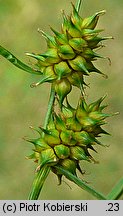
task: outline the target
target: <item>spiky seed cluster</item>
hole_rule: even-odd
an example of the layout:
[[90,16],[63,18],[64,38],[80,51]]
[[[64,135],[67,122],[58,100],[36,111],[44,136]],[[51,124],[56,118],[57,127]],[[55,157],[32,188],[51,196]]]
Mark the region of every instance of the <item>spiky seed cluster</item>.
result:
[[[33,143],[35,147],[34,152],[31,156],[27,157],[33,159],[40,164],[40,169],[43,165],[47,164],[51,166],[52,170],[58,177],[60,184],[62,175],[59,173],[57,173],[54,165],[58,164],[68,170],[76,176],[76,168],[82,173],[79,163],[82,159],[90,162],[94,160],[89,151],[90,149],[96,151],[93,146],[97,144],[98,145],[102,145],[97,138],[102,133],[109,134],[100,127],[105,123],[105,118],[111,116],[102,112],[105,107],[100,105],[104,98],[100,98],[100,99],[94,102],[89,105],[87,105],[83,97],[81,97],[78,105],[76,109],[72,108],[67,101],[67,106],[63,105],[62,110],[57,114],[55,113],[53,114],[46,130],[42,128],[39,128],[39,132],[41,136],[37,139],[28,139],[29,142]],[[42,131],[44,135],[42,139]]]
[[[88,105],[85,101],[83,91],[83,85],[86,85],[84,81],[84,76],[86,76],[93,72],[102,73],[94,66],[93,61],[97,58],[103,58],[93,50],[103,45],[100,42],[111,37],[99,37],[99,33],[103,30],[95,30],[99,17],[105,13],[105,11],[101,11],[82,20],[73,4],[73,9],[72,14],[67,18],[63,12],[63,17],[64,21],[62,27],[62,32],[60,33],[51,28],[55,35],[54,37],[50,36],[43,32],[42,32],[46,39],[48,48],[46,52],[40,55],[28,54],[38,60],[37,65],[41,71],[42,75],[41,81],[35,84],[32,84],[32,87],[45,82],[51,82],[52,86],[55,90],[58,104],[58,111],[53,107],[51,118],[46,129],[40,127],[38,130],[40,137],[36,139],[28,139],[26,140],[34,144],[34,153],[28,157],[33,159],[39,164],[41,169],[46,163],[50,166],[52,170],[58,177],[61,184],[61,180],[62,174],[57,172],[55,168],[56,164],[60,165],[75,175],[77,168],[82,174],[82,171],[79,164],[81,160],[91,161],[95,161],[91,155],[90,150],[96,151],[93,145],[102,145],[98,139],[101,133],[108,134],[107,132],[102,129],[102,125],[105,124],[105,119],[111,115],[103,113],[103,109],[107,106],[102,106],[101,103],[103,101],[104,97]],[[71,91],[73,85],[81,89],[81,96],[77,107],[75,108],[71,107],[67,100],[67,96]],[[66,106],[64,100],[66,97]]]
[[92,62],[98,58],[103,58],[93,50],[102,46],[100,42],[107,39],[112,37],[99,37],[99,33],[103,30],[95,30],[99,17],[105,13],[104,10],[97,13],[89,17],[83,19],[81,18],[73,4],[72,3],[73,9],[72,13],[69,18],[65,16],[63,11],[63,22],[61,32],[59,32],[51,28],[55,36],[54,37],[50,36],[43,32],[42,31],[43,35],[46,39],[47,43],[47,51],[42,54],[38,55],[28,53],[26,54],[37,59],[38,60],[37,67],[41,70],[42,76],[41,81],[31,86],[33,87],[45,82],[53,82],[55,86],[56,93],[58,94],[61,105],[66,95],[72,90],[72,85],[76,86],[82,90],[83,90],[83,85],[85,85],[84,79],[84,75],[87,76],[92,72],[101,73],[94,65]]

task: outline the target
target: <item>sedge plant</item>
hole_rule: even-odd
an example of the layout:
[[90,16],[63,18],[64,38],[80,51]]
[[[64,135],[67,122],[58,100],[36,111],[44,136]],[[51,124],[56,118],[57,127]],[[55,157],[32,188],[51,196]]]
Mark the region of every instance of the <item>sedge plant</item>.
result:
[[[113,37],[105,37],[99,36],[103,29],[96,29],[99,17],[105,14],[105,10],[100,11],[86,18],[82,18],[79,14],[81,4],[81,0],[78,0],[76,5],[72,4],[72,13],[68,16],[62,11],[63,21],[60,32],[52,28],[53,36],[51,36],[40,30],[47,43],[47,49],[43,54],[25,53],[30,57],[36,59],[36,63],[33,68],[22,62],[6,49],[0,46],[0,54],[17,67],[31,74],[39,75],[39,82],[31,84],[31,87],[36,87],[46,82],[50,83],[51,89],[49,101],[46,115],[44,125],[37,128],[36,130],[38,134],[37,138],[28,138],[25,140],[34,145],[33,153],[27,159],[33,159],[37,166],[31,190],[28,199],[34,200],[38,199],[42,188],[49,172],[53,172],[57,176],[59,184],[61,184],[63,176],[76,184],[81,188],[92,194],[95,198],[104,200],[109,199],[118,199],[123,191],[123,178],[118,183],[107,196],[104,195],[94,189],[88,184],[77,176],[77,170],[83,175],[84,173],[80,165],[80,161],[84,161],[97,163],[89,151],[96,151],[95,147],[98,145],[105,146],[97,139],[103,134],[109,134],[103,128],[107,118],[113,115],[104,112],[106,105],[102,104],[105,97],[104,96],[89,104],[86,101],[86,96],[85,91],[88,86],[85,81],[85,77],[89,76],[94,72],[102,75],[106,77],[99,69],[94,66],[94,60],[105,58],[96,51],[104,46],[102,42]],[[73,107],[68,100],[68,96],[74,85],[80,90],[80,96],[76,107]]]

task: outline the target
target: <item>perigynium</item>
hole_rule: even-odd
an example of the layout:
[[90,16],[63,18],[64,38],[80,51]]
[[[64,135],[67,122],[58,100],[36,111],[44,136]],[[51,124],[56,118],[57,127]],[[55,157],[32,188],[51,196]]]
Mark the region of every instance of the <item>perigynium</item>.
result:
[[[26,158],[32,159],[37,163],[36,174],[29,199],[37,199],[39,195],[44,182],[50,170],[57,175],[60,185],[65,171],[68,171],[69,180],[70,178],[69,173],[76,177],[77,177],[77,170],[83,175],[83,171],[80,165],[80,161],[95,162],[97,161],[91,156],[91,151],[96,151],[96,145],[105,146],[97,139],[103,134],[109,134],[104,130],[103,126],[106,122],[106,118],[112,116],[112,114],[108,114],[104,112],[106,105],[102,105],[105,96],[89,104],[86,101],[86,97],[85,90],[87,86],[84,78],[89,76],[94,72],[102,75],[108,77],[95,67],[95,61],[98,59],[105,58],[98,53],[98,49],[103,47],[103,41],[113,38],[111,37],[99,36],[103,30],[96,28],[100,16],[105,15],[105,10],[100,11],[86,18],[82,18],[79,13],[79,9],[81,4],[81,0],[78,0],[76,6],[72,3],[72,13],[68,16],[62,11],[63,21],[60,32],[51,27],[51,31],[53,32],[52,36],[40,30],[47,43],[47,50],[43,53],[38,54],[32,53],[26,53],[27,55],[36,59],[37,61],[33,69],[31,68],[20,61],[12,54],[0,45],[0,54],[6,58],[16,66],[30,73],[40,75],[40,80],[36,83],[32,83],[30,87],[36,87],[48,81],[51,85],[51,93],[44,126],[39,126],[36,130],[39,135],[37,138],[26,138],[26,140],[34,145],[33,153]],[[80,89],[80,97],[76,107],[72,107],[68,100],[68,96],[71,91],[73,86],[75,86]],[[98,194],[96,196],[99,198],[105,199],[106,198]]]

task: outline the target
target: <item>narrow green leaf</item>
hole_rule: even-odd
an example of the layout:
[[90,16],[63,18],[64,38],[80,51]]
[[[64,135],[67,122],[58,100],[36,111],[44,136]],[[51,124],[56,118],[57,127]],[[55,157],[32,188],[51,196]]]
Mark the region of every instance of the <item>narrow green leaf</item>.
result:
[[41,75],[41,72],[36,69],[34,69],[30,67],[24,63],[22,62],[18,59],[10,52],[4,48],[5,47],[0,46],[0,55],[2,55],[4,57],[14,65],[19,68],[29,73],[34,74]]
[[123,177],[122,180],[121,178],[117,184],[116,184],[108,195],[107,198],[110,200],[117,200],[123,193]]
[[59,173],[63,175],[71,181],[72,181],[76,184],[81,188],[88,192],[97,198],[97,199],[102,200],[107,200],[107,198],[102,194],[91,187],[83,181],[68,171],[60,166],[56,165],[55,167]]

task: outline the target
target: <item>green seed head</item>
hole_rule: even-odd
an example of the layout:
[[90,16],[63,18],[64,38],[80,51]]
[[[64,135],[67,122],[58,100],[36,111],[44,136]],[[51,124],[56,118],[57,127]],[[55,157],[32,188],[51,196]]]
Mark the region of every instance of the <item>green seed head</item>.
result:
[[88,75],[92,72],[103,74],[96,68],[92,62],[98,58],[103,58],[99,54],[94,51],[97,47],[102,47],[101,42],[112,37],[100,37],[99,35],[102,30],[94,28],[98,25],[97,24],[100,16],[106,12],[103,10],[98,12],[91,16],[85,18],[81,18],[79,14],[78,10],[72,3],[72,12],[68,18],[63,11],[62,13],[63,19],[62,30],[60,33],[51,27],[51,29],[55,36],[51,36],[44,32],[40,30],[42,34],[46,40],[47,44],[47,50],[42,54],[27,54],[30,56],[37,59],[38,63],[36,64],[39,68],[43,74],[43,76],[40,82],[32,86],[36,86],[45,82],[53,82],[54,84],[56,93],[58,96],[61,104],[63,103],[64,99],[71,91],[73,85],[79,88],[83,93],[83,86],[86,85],[84,81],[84,75]]
[[[105,97],[103,97],[96,101],[88,105],[83,97],[81,97],[78,104],[77,108],[71,107],[67,100],[66,102],[66,106],[62,105],[60,109],[58,114],[54,111],[48,124],[46,129],[40,128],[39,132],[41,137],[37,139],[27,139],[27,141],[33,143],[35,148],[33,154],[28,157],[30,159],[34,159],[34,161],[39,163],[42,168],[46,163],[51,167],[52,171],[56,174],[60,184],[61,182],[62,175],[56,171],[55,165],[59,165],[66,169],[73,174],[76,175],[76,171],[77,169],[82,173],[81,169],[78,162],[85,160],[89,162],[93,161],[95,162],[89,151],[90,150],[97,152],[93,146],[102,145],[97,138],[102,134],[109,134],[100,127],[105,123],[105,118],[110,116],[102,112],[104,107],[100,105]],[[43,137],[42,135],[43,132]]]
[[[42,54],[27,54],[37,60],[37,66],[41,72],[41,81],[32,85],[35,86],[45,82],[51,82],[55,96],[49,120],[45,129],[40,127],[40,137],[37,139],[26,140],[34,144],[33,154],[27,158],[34,159],[42,167],[46,164],[51,167],[51,169],[58,177],[60,184],[61,182],[62,174],[57,172],[55,165],[59,165],[70,172],[75,175],[77,169],[82,173],[79,163],[84,160],[91,162],[93,159],[89,151],[90,149],[96,152],[95,148],[92,146],[102,145],[98,140],[99,134],[109,134],[104,130],[102,129],[102,125],[105,124],[105,119],[111,115],[102,112],[106,106],[102,106],[101,104],[105,97],[103,97],[88,105],[85,100],[85,94],[84,89],[87,85],[84,81],[85,76],[89,76],[93,72],[104,74],[96,68],[93,62],[97,59],[104,58],[95,51],[96,48],[103,47],[101,42],[112,37],[100,37],[99,34],[103,31],[94,28],[96,27],[100,16],[104,14],[106,11],[101,11],[93,15],[86,18],[81,18],[76,7],[72,4],[73,11],[68,18],[63,12],[63,19],[62,30],[59,32],[52,28],[51,29],[55,36],[50,36],[46,33],[42,32],[42,33],[46,40],[47,44],[47,50]],[[81,96],[77,107],[73,108],[68,102],[68,94],[72,91],[72,86],[75,86],[81,90]]]

